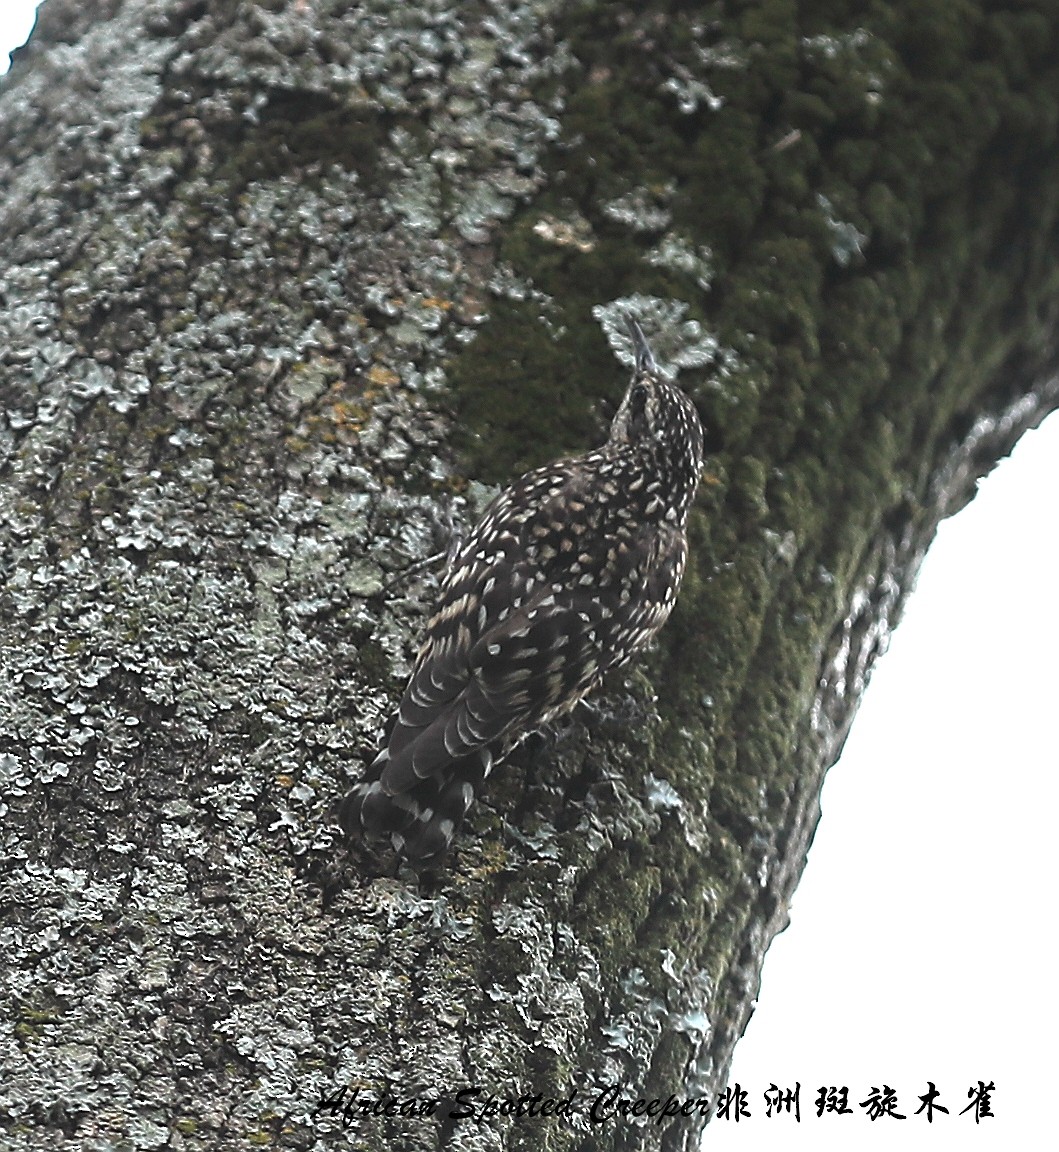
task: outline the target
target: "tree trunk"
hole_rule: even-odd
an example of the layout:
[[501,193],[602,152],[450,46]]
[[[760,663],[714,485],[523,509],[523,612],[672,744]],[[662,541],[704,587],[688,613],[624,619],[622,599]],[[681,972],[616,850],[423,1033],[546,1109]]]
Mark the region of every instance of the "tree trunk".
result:
[[[5,1147],[254,1148],[694,1148],[752,1008],[763,954],[785,918],[818,816],[818,793],[939,521],[971,499],[976,481],[1059,401],[1056,366],[1059,79],[1055,3],[726,4],[288,0],[45,0],[35,35],[0,85],[0,467],[4,996],[0,1099]],[[334,806],[380,741],[437,587],[438,569],[419,566],[482,501],[483,486],[601,441],[604,410],[626,383],[590,311],[621,297],[652,321],[658,358],[678,366],[707,426],[709,459],[692,528],[694,552],[678,608],[653,651],[557,731],[524,744],[492,781],[443,867],[419,876],[349,850],[334,824]],[[457,1108],[541,1093],[529,1116],[451,1117],[453,1098],[470,1087]],[[638,1098],[668,1101],[664,1115],[621,1112]]]

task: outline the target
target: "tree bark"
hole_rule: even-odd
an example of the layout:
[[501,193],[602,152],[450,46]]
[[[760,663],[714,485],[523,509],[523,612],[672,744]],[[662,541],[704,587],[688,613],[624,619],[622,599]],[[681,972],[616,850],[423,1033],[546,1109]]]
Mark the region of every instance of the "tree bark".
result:
[[[45,0],[34,36],[0,86],[0,467],[4,996],[0,1117],[5,1147],[231,1148],[694,1148],[753,1006],[763,954],[785,918],[818,816],[818,793],[939,521],[971,499],[976,481],[1057,403],[1058,14],[1054,3],[725,4],[292,0]],[[602,439],[602,412],[626,383],[590,311],[621,297],[653,321],[659,358],[677,366],[706,423],[710,456],[693,524],[694,555],[677,610],[654,650],[559,730],[524,744],[492,782],[442,869],[418,876],[348,850],[332,814],[394,708],[437,586],[437,568],[418,567],[498,482]],[[451,1117],[444,1101],[473,1086],[486,1097],[571,1099],[558,1115]],[[622,1115],[618,1100],[675,1098],[665,1116]]]

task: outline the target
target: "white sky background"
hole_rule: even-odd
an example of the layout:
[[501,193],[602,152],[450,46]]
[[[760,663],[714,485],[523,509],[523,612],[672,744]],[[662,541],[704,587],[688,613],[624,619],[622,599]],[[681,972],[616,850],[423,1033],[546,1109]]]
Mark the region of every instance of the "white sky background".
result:
[[[1027,436],[961,515],[943,524],[887,656],[878,664],[844,754],[824,786],[822,822],[792,908],[792,926],[775,941],[765,966],[759,1009],[736,1053],[731,1080],[750,1090],[751,1119],[710,1125],[705,1143],[710,1152],[854,1148],[936,1152],[959,1146],[980,1152],[1039,1147],[1053,1130],[1054,1040],[1059,1028],[1054,927],[1056,816],[1059,811],[1059,697],[1055,664],[1059,641],[1059,427],[1058,416]],[[0,72],[7,68],[7,52],[28,36],[35,6],[30,0],[0,0]],[[772,1082],[789,1087],[802,1083],[802,1122],[765,1118],[761,1094]],[[896,1090],[906,1121],[868,1120],[856,1104],[883,1082]],[[816,1118],[813,1102],[820,1084],[848,1085],[855,1115]],[[994,1117],[976,1125],[964,1108],[967,1088],[979,1080],[995,1080]],[[932,1079],[950,1111],[929,1125],[913,1113]]]
[[26,42],[32,27],[37,4],[36,0],[0,0],[0,75],[9,69],[9,52]]
[[[791,925],[774,943],[765,962],[758,1010],[736,1050],[730,1081],[751,1091],[751,1119],[710,1124],[704,1147],[711,1152],[888,1149],[914,1152],[1052,1147],[1059,995],[1056,990],[1056,814],[1059,810],[1059,700],[1055,662],[1059,641],[1059,417],[1050,418],[983,482],[973,503],[941,527],[887,654],[878,662],[841,759],[823,787],[821,823],[791,909]],[[761,1095],[773,1082],[785,1088],[801,1082],[801,1124],[765,1116]],[[870,1120],[857,1104],[884,1083],[895,1089],[906,1121]],[[819,1085],[848,1085],[854,1116],[816,1115],[813,1102]],[[996,1082],[992,1120],[957,1115],[978,1079]],[[949,1110],[929,1125],[915,1113],[931,1079]]]

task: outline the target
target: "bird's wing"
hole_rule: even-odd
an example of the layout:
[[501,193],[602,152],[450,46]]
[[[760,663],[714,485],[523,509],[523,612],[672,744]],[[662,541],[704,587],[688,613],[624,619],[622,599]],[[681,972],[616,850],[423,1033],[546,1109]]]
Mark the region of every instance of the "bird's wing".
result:
[[472,800],[477,783],[489,773],[496,747],[530,731],[548,718],[572,707],[611,666],[620,664],[658,628],[668,613],[668,606],[657,602],[672,567],[667,529],[647,524],[631,532],[615,521],[605,499],[595,500],[576,473],[561,484],[559,475],[542,470],[518,482],[537,490],[532,500],[516,487],[499,496],[462,546],[444,580],[438,607],[431,620],[387,745],[348,796],[341,817],[345,827],[390,831],[409,858],[430,858],[444,850]]
[[576,701],[593,684],[600,671],[599,631],[606,613],[587,590],[555,592],[551,585],[538,588],[516,609],[487,625],[470,643],[466,637],[427,642],[404,696],[379,782],[390,797],[406,792],[451,764],[516,733],[529,730],[555,710]]
[[586,488],[583,474],[542,469],[525,477],[518,484],[549,495],[530,501],[514,487],[492,504],[456,558],[400,706],[398,719],[378,771],[384,793],[395,797],[475,751],[530,730],[552,714],[572,707],[610,666],[622,663],[658,629],[668,614],[683,565],[683,535],[665,525],[644,525],[630,532],[618,523],[615,511]]

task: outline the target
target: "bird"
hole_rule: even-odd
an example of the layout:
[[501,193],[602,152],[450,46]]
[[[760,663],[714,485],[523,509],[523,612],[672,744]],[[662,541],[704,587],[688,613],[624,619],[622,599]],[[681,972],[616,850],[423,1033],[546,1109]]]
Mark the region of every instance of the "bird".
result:
[[339,806],[339,824],[353,841],[387,836],[400,857],[417,865],[443,858],[489,773],[523,738],[569,710],[647,644],[671,614],[686,566],[688,519],[704,463],[704,432],[693,401],[661,372],[638,322],[625,314],[634,354],[634,371],[602,447],[528,471],[493,499],[450,561],[387,742]]

